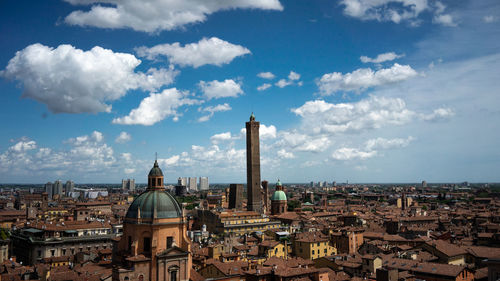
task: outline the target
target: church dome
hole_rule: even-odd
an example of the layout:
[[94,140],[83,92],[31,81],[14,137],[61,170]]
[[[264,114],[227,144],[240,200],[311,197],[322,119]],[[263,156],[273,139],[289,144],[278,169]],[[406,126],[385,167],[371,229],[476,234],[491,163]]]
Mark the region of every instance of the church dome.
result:
[[153,167],[150,171],[149,173],[149,177],[163,177],[163,175],[162,171],[159,167],[157,160],[156,159]]
[[280,190],[276,190],[278,191],[275,191],[271,198],[272,201],[286,201],[287,199],[285,192]]
[[169,193],[163,190],[150,190],[145,192],[140,195],[133,201],[126,214],[126,218],[160,219],[167,218],[175,218],[182,217],[182,211],[181,207],[174,197]]

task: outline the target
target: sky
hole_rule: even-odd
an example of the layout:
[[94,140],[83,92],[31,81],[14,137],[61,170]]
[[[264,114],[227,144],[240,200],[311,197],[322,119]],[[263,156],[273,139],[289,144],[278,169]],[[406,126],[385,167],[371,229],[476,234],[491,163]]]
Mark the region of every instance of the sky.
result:
[[437,1],[433,0],[231,0],[66,0],[24,1],[0,1],[0,183],[42,183],[58,179],[86,183],[118,183],[125,178],[135,178],[137,182],[145,182],[156,155],[168,183],[176,182],[178,177],[208,176],[211,183],[244,183],[246,179],[245,124],[253,111],[260,124],[261,174],[263,180],[289,182],[328,181],[359,183],[416,182],[500,182],[500,2],[496,0]]

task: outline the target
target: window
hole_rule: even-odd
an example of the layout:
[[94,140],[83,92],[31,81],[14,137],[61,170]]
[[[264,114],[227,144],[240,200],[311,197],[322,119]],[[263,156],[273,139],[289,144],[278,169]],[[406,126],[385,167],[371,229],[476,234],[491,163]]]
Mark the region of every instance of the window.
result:
[[320,245],[320,243],[317,243],[318,248]]
[[144,252],[149,253],[151,250],[151,242],[149,237],[144,237],[143,244],[143,248]]
[[62,249],[62,255],[65,256],[66,254],[66,249]]
[[37,251],[38,257],[41,257],[41,250],[39,250]]
[[326,254],[327,253],[327,249],[324,249],[324,253]]
[[131,236],[128,236],[128,251],[130,252],[132,249],[132,240]]
[[51,256],[54,257],[55,255],[55,250],[51,250]]
[[315,253],[315,251],[313,249],[312,252],[313,256]]
[[168,238],[167,236],[167,249],[171,248],[173,245],[173,237],[169,236]]

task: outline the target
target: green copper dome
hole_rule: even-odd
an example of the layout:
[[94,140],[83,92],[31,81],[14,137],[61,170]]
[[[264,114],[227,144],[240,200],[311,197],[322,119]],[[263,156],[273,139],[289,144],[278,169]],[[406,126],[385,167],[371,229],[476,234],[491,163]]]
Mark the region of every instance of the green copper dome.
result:
[[286,201],[287,199],[285,192],[280,190],[276,190],[278,191],[275,191],[271,198],[272,201]]
[[159,167],[157,160],[156,159],[153,167],[150,171],[149,173],[149,177],[163,177],[163,175],[162,171]]
[[162,190],[150,190],[145,192],[140,195],[133,201],[126,214],[126,218],[140,218],[149,219],[176,218],[182,216],[182,210],[179,204],[171,194]]
[[277,181],[276,186],[282,186],[281,182],[278,178],[278,183]]

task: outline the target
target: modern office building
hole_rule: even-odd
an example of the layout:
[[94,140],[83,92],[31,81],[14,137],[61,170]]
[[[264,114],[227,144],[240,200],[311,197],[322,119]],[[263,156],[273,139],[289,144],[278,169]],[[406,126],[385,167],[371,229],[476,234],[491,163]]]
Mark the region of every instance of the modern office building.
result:
[[63,192],[63,185],[61,180],[56,180],[53,185],[53,192],[52,196],[54,197],[56,195],[62,196]]

